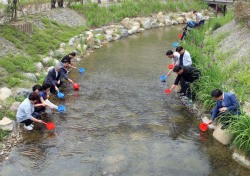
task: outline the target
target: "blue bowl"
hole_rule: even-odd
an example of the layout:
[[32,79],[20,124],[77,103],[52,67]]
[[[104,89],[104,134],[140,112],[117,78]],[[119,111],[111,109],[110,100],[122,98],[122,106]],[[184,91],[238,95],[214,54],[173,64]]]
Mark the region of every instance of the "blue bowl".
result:
[[58,98],[63,98],[64,96],[64,94],[60,92],[57,93]]
[[177,48],[179,44],[180,43],[174,42],[173,45],[174,48]]
[[66,110],[65,106],[61,105],[58,106],[58,111],[61,113],[66,112]]
[[84,73],[85,71],[85,69],[84,68],[80,68],[78,69],[80,73]]
[[166,82],[167,76],[163,75],[160,77],[161,82]]

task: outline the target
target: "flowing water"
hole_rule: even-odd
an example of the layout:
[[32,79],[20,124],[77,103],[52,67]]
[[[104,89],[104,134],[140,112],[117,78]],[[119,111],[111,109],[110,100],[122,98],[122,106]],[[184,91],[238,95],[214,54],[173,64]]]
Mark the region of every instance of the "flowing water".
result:
[[86,69],[85,75],[79,75],[75,70],[69,75],[80,84],[80,90],[75,92],[68,87],[64,91],[67,95],[64,100],[58,100],[60,104],[67,105],[67,113],[63,115],[56,114],[53,118],[57,126],[55,132],[49,132],[44,129],[38,129],[32,132],[24,132],[25,141],[13,149],[7,161],[0,164],[0,176],[10,176],[14,175],[23,176],[44,175],[77,176],[97,176],[101,175],[138,176],[198,176],[213,175],[220,176],[250,175],[249,171],[245,169],[232,160],[229,148],[221,145],[212,138],[211,131],[200,133],[198,123],[192,115],[181,105],[180,100],[175,93],[168,96],[164,95],[164,89],[172,85],[175,77],[174,73],[169,77],[165,85],[160,82],[160,76],[167,73],[167,64],[171,62],[165,55],[166,50],[172,47],[172,43],[176,40],[181,27],[169,28],[171,27],[147,31],[112,43],[108,43],[85,59],[79,66]]

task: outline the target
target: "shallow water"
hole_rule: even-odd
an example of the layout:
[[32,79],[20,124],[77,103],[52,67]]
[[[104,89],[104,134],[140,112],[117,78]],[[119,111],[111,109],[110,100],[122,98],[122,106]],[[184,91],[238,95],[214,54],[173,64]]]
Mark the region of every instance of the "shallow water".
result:
[[53,118],[57,126],[55,132],[49,132],[44,129],[24,133],[25,142],[14,148],[7,161],[0,164],[0,176],[10,176],[18,174],[20,176],[44,175],[77,176],[119,175],[124,176],[156,176],[167,175],[172,176],[230,175],[249,175],[250,172],[239,165],[231,159],[231,153],[229,149],[215,141],[211,136],[211,132],[201,133],[198,128],[198,123],[195,119],[181,104],[175,93],[168,96],[164,95],[164,89],[172,85],[175,75],[173,74],[169,77],[166,84],[160,83],[160,76],[167,73],[167,64],[171,62],[165,55],[166,50],[172,48],[172,44],[177,38],[177,34],[181,31],[181,27],[156,29],[136,35],[105,45],[83,61],[79,66],[86,69],[85,76],[79,75],[75,70],[69,75],[80,84],[80,90],[76,92],[72,90],[70,86],[64,89],[66,97],[58,102],[67,106],[67,113],[63,115],[56,114]]

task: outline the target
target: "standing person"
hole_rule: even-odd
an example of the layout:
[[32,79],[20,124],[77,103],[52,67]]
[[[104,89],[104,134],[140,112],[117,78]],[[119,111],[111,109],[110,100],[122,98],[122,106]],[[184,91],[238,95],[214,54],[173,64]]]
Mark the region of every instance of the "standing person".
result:
[[33,130],[34,125],[32,123],[34,122],[46,124],[44,121],[38,119],[36,119],[41,117],[39,113],[34,112],[34,105],[37,100],[39,100],[39,95],[37,93],[34,92],[30,93],[29,97],[24,100],[19,107],[17,112],[16,115],[17,122],[22,123],[24,123],[24,128],[27,130]]
[[174,67],[173,72],[177,73],[177,76],[173,85],[171,86],[170,91],[170,92],[177,86],[180,81],[181,85],[181,89],[179,93],[182,93],[179,95],[183,96],[186,96],[190,98],[192,98],[191,95],[190,86],[189,84],[194,82],[194,81],[198,80],[201,74],[199,70],[197,68],[189,66],[182,66],[178,65]]
[[223,118],[222,121],[222,125],[223,123],[222,129],[225,129],[228,124],[227,122],[226,122],[229,116],[233,114],[234,115],[240,115],[240,106],[238,101],[236,97],[233,93],[227,92],[222,92],[222,91],[218,89],[214,89],[211,93],[211,95],[216,101],[216,105],[214,109],[212,110],[211,119],[209,122],[210,125],[216,118]]
[[[56,0],[51,0],[51,8],[56,8],[56,5],[55,7],[56,3]],[[59,7],[63,7],[63,0],[57,0],[58,6]]]
[[197,12],[198,11],[193,11],[194,16],[195,14],[196,19],[196,23],[198,27],[204,24],[205,22],[205,20],[202,14]]
[[60,80],[61,74],[60,67],[61,69],[61,64],[56,64],[58,65],[54,65],[56,66],[50,70],[49,71],[44,81],[44,83],[50,83],[51,86],[50,91],[51,93],[55,94],[57,90],[58,91],[59,91],[59,87],[63,84],[63,81]]
[[190,66],[192,65],[192,61],[190,53],[186,50],[183,50],[185,49],[181,46],[178,46],[176,49],[176,53],[177,51],[180,55],[179,60],[179,64],[177,65],[184,66]]
[[[180,54],[177,52],[173,52],[172,50],[168,50],[166,53],[166,54],[168,57],[168,58],[172,59],[172,63],[174,66],[179,64],[179,60]],[[168,76],[172,73],[173,69],[170,69],[167,75]]]

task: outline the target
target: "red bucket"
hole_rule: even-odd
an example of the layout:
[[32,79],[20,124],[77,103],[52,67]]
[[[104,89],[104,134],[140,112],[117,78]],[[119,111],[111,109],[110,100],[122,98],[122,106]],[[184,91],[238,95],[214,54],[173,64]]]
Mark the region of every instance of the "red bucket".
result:
[[169,64],[168,67],[169,69],[173,69],[174,65],[173,64]]
[[76,83],[74,83],[73,86],[74,90],[79,90],[79,85]]
[[49,130],[51,130],[55,129],[55,124],[51,122],[47,122],[46,124],[46,128]]
[[205,132],[208,128],[208,124],[201,122],[200,121],[200,126],[199,126],[201,131]]
[[178,34],[178,38],[181,39],[182,38],[182,34]]
[[171,90],[170,89],[166,89],[164,92],[166,93],[164,94],[168,94],[167,95],[171,93]]

